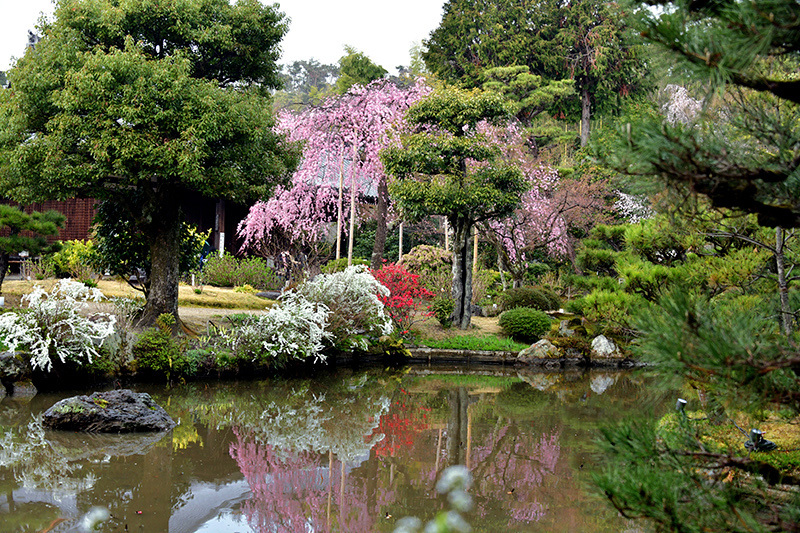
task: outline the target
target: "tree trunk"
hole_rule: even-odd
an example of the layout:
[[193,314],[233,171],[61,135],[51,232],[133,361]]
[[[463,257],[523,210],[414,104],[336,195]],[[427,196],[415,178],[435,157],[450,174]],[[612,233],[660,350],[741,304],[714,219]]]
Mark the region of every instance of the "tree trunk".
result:
[[336,258],[337,260],[341,258],[342,228],[343,220],[343,189],[344,171],[340,162],[339,187],[339,192],[337,206],[337,224],[336,247]]
[[584,87],[581,91],[581,126],[580,137],[581,147],[584,147],[588,144],[590,132],[590,118],[591,114],[590,103],[590,95],[588,87]]
[[377,195],[376,216],[377,224],[373,249],[371,259],[371,267],[374,271],[380,268],[384,256],[387,233],[388,192],[388,186],[385,178],[379,180],[377,191]]
[[787,337],[791,335],[793,330],[793,315],[789,299],[788,283],[786,277],[785,256],[784,252],[785,238],[784,228],[776,227],[776,241],[775,254],[779,296],[780,302],[780,322],[784,333]]
[[9,263],[9,253],[0,253],[0,293],[1,291],[3,282],[6,275]]
[[179,322],[178,313],[178,294],[180,251],[180,219],[178,207],[166,207],[158,211],[158,224],[152,225],[150,233],[150,240],[151,268],[147,300],[139,326],[153,326],[160,314],[172,314],[175,318],[176,327]]
[[452,323],[462,329],[466,329],[470,327],[472,312],[472,248],[470,240],[472,224],[469,220],[459,219],[453,224],[453,275],[452,296],[455,303],[452,318]]
[[350,200],[350,218],[349,225],[348,248],[348,267],[352,265],[353,258],[354,240],[356,209],[356,177],[354,174],[351,179]]

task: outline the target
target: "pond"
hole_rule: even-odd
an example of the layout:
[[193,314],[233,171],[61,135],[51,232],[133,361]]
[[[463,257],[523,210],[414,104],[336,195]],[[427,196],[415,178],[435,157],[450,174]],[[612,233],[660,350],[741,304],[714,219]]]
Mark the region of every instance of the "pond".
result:
[[402,516],[415,515],[427,520],[447,505],[433,488],[438,474],[449,465],[465,464],[472,473],[475,508],[467,517],[474,531],[639,531],[640,525],[622,518],[591,490],[591,473],[603,463],[594,446],[598,426],[651,411],[662,411],[675,399],[652,393],[648,378],[625,372],[522,373],[501,369],[450,371],[416,367],[403,370],[340,371],[323,377],[228,383],[195,383],[168,388],[141,386],[135,389],[150,393],[180,424],[168,434],[119,436],[62,433],[43,430],[37,416],[67,394],[22,396],[0,400],[0,522],[0,531],[81,531],[81,517],[93,506],[105,506],[113,516],[99,530],[110,532],[389,532]]

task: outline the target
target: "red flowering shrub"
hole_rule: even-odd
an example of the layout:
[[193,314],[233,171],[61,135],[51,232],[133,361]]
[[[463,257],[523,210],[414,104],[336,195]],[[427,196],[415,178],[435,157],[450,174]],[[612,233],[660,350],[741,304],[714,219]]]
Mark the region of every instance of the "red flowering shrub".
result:
[[407,334],[412,325],[426,316],[430,316],[430,312],[420,313],[416,310],[422,300],[433,298],[434,294],[419,284],[419,275],[408,272],[403,266],[392,263],[387,263],[379,270],[372,270],[372,275],[382,284],[390,290],[390,296],[378,296],[385,307],[385,311],[390,317],[400,335]]

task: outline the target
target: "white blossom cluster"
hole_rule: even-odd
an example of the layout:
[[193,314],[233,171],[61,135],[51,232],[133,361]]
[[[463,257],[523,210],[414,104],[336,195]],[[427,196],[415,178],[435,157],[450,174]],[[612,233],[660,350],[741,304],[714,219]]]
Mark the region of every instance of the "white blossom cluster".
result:
[[389,296],[389,290],[371,275],[368,268],[363,265],[353,265],[343,271],[331,274],[322,274],[298,287],[298,293],[311,301],[322,303],[327,306],[331,313],[328,330],[340,341],[347,337],[366,332],[378,335],[390,335],[393,330],[391,319],[385,312],[384,304],[379,300],[378,295]]
[[62,363],[68,360],[79,362],[90,361],[98,355],[97,348],[114,333],[115,318],[110,314],[98,313],[89,318],[80,314],[88,302],[101,300],[103,296],[99,289],[86,287],[83,283],[64,278],[58,282],[48,294],[40,285],[35,286],[32,292],[21,299],[28,307],[17,312],[11,312],[0,315],[0,338],[10,352],[22,347],[30,353],[32,367],[49,371],[52,367],[52,356],[57,356]]
[[670,84],[665,87],[665,92],[669,95],[669,99],[662,109],[666,116],[667,121],[672,124],[680,123],[687,125],[694,122],[702,110],[702,101],[692,98],[686,88],[678,85]]
[[652,218],[655,214],[651,206],[647,197],[643,195],[632,195],[624,193],[620,191],[615,191],[618,199],[614,204],[614,209],[623,217],[628,221],[635,224],[647,219]]
[[388,289],[375,279],[362,264],[334,274],[322,274],[303,284],[295,291],[288,291],[281,296],[280,304],[273,307],[267,314],[249,319],[241,326],[227,335],[227,344],[235,351],[245,348],[251,350],[256,347],[264,351],[258,356],[301,359],[314,358],[316,362],[324,361],[325,356],[322,352],[325,340],[341,344],[351,337],[366,332],[388,336],[392,331],[391,319],[385,313],[383,304],[377,297],[378,293],[388,295]]
[[282,299],[281,304],[273,307],[267,314],[249,319],[227,337],[227,344],[235,351],[244,346],[252,347],[259,346],[264,351],[260,356],[302,359],[314,357],[316,362],[324,361],[323,340],[331,336],[325,329],[329,312],[325,305],[312,302],[297,293],[289,292]]

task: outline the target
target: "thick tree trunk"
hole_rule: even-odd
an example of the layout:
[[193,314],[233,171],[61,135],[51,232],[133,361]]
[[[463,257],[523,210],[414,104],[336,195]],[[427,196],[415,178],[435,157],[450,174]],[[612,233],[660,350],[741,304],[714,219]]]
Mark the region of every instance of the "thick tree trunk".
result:
[[0,253],[0,292],[1,292],[4,279],[6,275],[9,263],[9,253]]
[[472,248],[470,240],[472,224],[469,220],[459,219],[453,226],[453,275],[452,296],[455,303],[452,318],[452,323],[462,329],[466,329],[470,327],[472,312]]
[[786,278],[785,256],[784,252],[785,246],[785,233],[783,228],[779,227],[776,230],[776,241],[775,254],[779,296],[780,304],[780,321],[783,331],[786,336],[791,336],[793,329],[793,315],[789,299],[788,282]]
[[384,256],[387,233],[388,192],[388,186],[385,179],[381,179],[378,184],[377,193],[377,197],[376,216],[377,224],[373,249],[371,259],[371,268],[375,270],[380,268]]
[[590,95],[588,87],[584,87],[581,92],[581,126],[580,137],[581,147],[584,147],[588,144],[590,132],[590,118],[591,114],[590,101]]
[[161,314],[170,314],[174,316],[178,325],[178,296],[180,249],[180,222],[179,211],[177,207],[170,207],[159,210],[159,224],[154,224],[149,232],[151,241],[150,249],[151,259],[151,268],[147,301],[139,325],[144,326],[154,325]]

